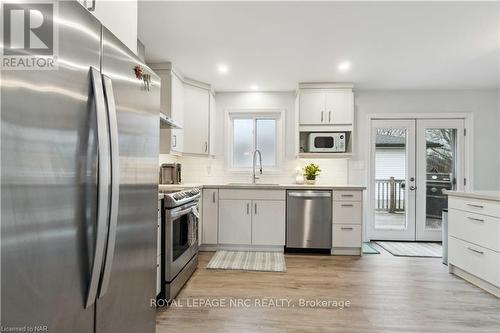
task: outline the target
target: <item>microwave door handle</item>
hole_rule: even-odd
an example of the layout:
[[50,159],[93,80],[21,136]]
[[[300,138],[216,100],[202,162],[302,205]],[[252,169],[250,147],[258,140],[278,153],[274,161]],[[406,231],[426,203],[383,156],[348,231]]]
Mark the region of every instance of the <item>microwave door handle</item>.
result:
[[90,74],[95,103],[97,123],[98,168],[97,170],[98,176],[98,181],[96,238],[89,283],[85,305],[87,309],[95,303],[102,267],[102,263],[104,256],[104,250],[106,242],[106,232],[108,219],[110,174],[110,146],[106,111],[102,81],[100,72],[91,66]]
[[110,154],[111,158],[111,198],[109,224],[108,238],[106,250],[104,269],[99,290],[99,299],[107,292],[111,273],[114,256],[116,239],[119,199],[119,171],[119,155],[118,132],[116,108],[112,83],[111,79],[109,77],[103,76],[104,89],[107,105],[109,124],[109,135],[111,146],[111,150]]

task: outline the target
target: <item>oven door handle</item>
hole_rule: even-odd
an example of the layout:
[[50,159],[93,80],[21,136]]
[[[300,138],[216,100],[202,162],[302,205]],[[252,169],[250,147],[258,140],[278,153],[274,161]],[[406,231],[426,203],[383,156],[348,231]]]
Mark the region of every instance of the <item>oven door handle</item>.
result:
[[179,217],[187,214],[193,211],[193,208],[197,207],[195,206],[197,205],[192,205],[194,206],[191,206],[182,210],[178,211],[171,212],[169,217],[173,219],[175,219]]
[[192,208],[191,206],[191,210],[194,216],[198,219],[200,218],[199,212],[197,206],[193,206]]

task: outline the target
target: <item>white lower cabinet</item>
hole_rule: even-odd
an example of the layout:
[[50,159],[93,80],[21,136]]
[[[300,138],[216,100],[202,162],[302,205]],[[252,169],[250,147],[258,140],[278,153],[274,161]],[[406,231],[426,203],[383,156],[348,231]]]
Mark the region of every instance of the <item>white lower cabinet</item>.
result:
[[285,201],[276,201],[256,200],[252,202],[253,207],[252,228],[252,245],[258,245],[267,246],[265,245],[280,246],[285,245]]
[[468,197],[456,196],[450,193],[448,204],[449,209],[448,220],[448,264],[450,272],[455,274],[495,295],[500,298],[500,201],[478,199],[472,194],[467,194]]
[[218,214],[219,200],[218,189],[203,189],[202,206],[202,244],[218,244]]
[[218,240],[218,244],[224,245],[265,246],[285,246],[285,196],[284,191],[242,190],[220,190],[219,195]]
[[332,243],[332,254],[347,255],[361,255],[362,237],[362,191],[337,191],[333,190],[333,210]]
[[219,229],[218,236],[219,244],[246,245],[251,245],[251,224],[252,220],[251,207],[251,200],[219,200]]

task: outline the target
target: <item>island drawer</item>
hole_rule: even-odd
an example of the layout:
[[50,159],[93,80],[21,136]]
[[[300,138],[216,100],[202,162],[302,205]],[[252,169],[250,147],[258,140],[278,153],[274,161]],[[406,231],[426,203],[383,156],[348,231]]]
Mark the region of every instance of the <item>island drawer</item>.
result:
[[336,201],[361,201],[362,199],[362,191],[344,190],[334,190],[333,193],[333,200]]
[[449,199],[449,209],[457,209],[470,212],[486,215],[497,217],[500,217],[500,203],[493,201],[476,199],[470,198],[466,198],[450,196]]

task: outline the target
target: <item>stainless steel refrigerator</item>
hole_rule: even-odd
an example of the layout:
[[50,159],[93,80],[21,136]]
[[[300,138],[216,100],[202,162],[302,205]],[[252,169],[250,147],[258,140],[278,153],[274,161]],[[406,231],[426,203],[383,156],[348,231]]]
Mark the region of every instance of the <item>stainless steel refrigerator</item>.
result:
[[[22,70],[2,71],[1,96],[1,327],[46,327],[50,333],[146,333],[155,331],[155,309],[149,304],[155,295],[159,131],[160,81],[156,75],[76,1],[60,1],[57,19],[59,51],[58,70]],[[136,73],[137,65],[152,79],[149,87]]]

